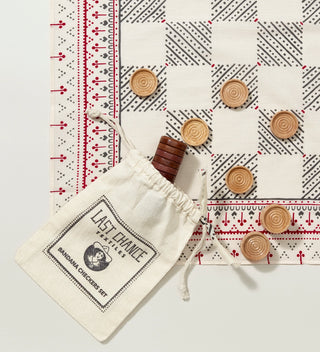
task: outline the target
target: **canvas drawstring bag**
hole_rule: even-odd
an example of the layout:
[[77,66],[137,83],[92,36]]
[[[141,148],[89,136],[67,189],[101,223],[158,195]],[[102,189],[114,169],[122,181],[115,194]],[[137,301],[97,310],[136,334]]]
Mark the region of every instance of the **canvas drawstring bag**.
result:
[[[106,117],[98,111],[89,111],[88,116],[94,119],[102,118],[119,134],[129,151],[125,159],[98,179],[75,197],[58,212],[19,249],[16,255],[16,261],[48,294],[99,341],[105,341],[175,264],[200,220],[203,226],[203,235],[183,269],[180,289],[185,300],[189,295],[186,281],[188,269],[198,251],[200,251],[207,235],[206,174],[202,173],[202,194],[200,198],[200,208],[184,193],[164,178],[140,152],[136,150],[116,120]],[[229,264],[234,264],[234,258],[224,249],[216,238],[211,234],[221,254]]]

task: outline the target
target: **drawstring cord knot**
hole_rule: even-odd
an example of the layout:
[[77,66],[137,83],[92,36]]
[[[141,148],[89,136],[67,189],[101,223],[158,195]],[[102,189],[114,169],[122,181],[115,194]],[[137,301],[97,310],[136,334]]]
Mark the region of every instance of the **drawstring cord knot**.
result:
[[116,119],[110,117],[104,114],[100,111],[97,109],[87,109],[86,113],[88,117],[94,120],[96,120],[99,118],[103,120],[112,128],[117,132],[124,142],[129,150],[134,149],[136,149],[134,145],[128,137]]

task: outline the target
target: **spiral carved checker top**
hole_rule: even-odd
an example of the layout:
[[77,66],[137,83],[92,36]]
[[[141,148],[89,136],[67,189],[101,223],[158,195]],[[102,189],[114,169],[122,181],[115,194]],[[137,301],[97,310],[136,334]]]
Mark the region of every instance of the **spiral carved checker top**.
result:
[[243,166],[235,166],[228,171],[225,181],[227,186],[233,193],[240,194],[247,192],[252,186],[254,181],[253,176],[250,170],[247,168]]
[[192,146],[199,146],[206,142],[209,136],[209,129],[207,125],[202,119],[198,118],[191,118],[184,123],[181,128],[181,136],[185,143]]
[[291,220],[291,216],[287,208],[281,205],[277,204],[270,204],[263,209],[261,213],[261,220],[262,226],[266,229],[271,233],[278,234],[285,232],[289,228]]
[[263,234],[259,232],[251,232],[246,235],[242,239],[240,247],[243,254],[248,260],[253,261],[257,261],[262,259],[266,257],[268,254],[270,250],[270,243],[267,237]]
[[232,108],[240,107],[241,106],[245,103],[248,98],[249,93],[248,88],[245,83],[239,80],[235,79],[231,79],[231,80],[225,82],[222,86],[220,92],[220,96],[223,102],[228,106]]
[[291,137],[297,132],[299,125],[297,117],[292,113],[288,111],[280,111],[275,114],[272,119],[270,123],[270,127],[273,134],[277,137],[282,139],[286,139]]
[[130,87],[133,92],[137,95],[141,97],[146,97],[152,95],[156,90],[158,85],[158,81],[156,76],[151,70],[144,68],[140,68],[142,69],[139,69],[133,73],[130,79]]

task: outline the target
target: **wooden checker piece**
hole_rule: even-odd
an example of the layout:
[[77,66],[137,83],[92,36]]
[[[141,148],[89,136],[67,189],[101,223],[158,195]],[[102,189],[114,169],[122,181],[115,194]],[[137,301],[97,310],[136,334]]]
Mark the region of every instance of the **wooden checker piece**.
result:
[[228,106],[232,108],[240,107],[241,106],[245,103],[248,98],[249,92],[248,88],[245,83],[240,80],[236,79],[232,79],[230,80],[225,82],[222,86],[220,92],[220,96],[222,101]]
[[158,170],[161,175],[166,178],[169,182],[173,183],[175,180],[176,176],[174,175],[169,174],[164,172],[160,170]]
[[236,166],[232,168],[231,168],[226,175],[225,181],[227,186],[233,193],[240,194],[247,192],[253,185],[254,180],[251,171],[247,168],[243,166]]
[[185,143],[192,146],[199,146],[206,142],[209,136],[209,129],[207,125],[202,119],[198,118],[191,118],[184,123],[181,128],[181,136]]
[[244,236],[241,242],[240,246],[242,253],[248,260],[253,261],[257,261],[262,259],[266,257],[270,251],[270,242],[266,236],[260,232],[250,232]]
[[152,161],[153,166],[157,169],[157,170],[162,171],[168,174],[170,174],[174,176],[176,176],[178,172],[178,169],[175,169],[165,165],[159,163],[155,161]]
[[279,204],[270,204],[263,209],[260,216],[261,222],[263,227],[271,233],[278,234],[285,232],[289,228],[291,220],[291,216],[287,208]]
[[180,149],[164,144],[160,142],[158,146],[158,149],[162,150],[175,155],[182,157],[184,156],[184,151]]
[[166,151],[164,151],[158,148],[155,155],[162,157],[166,159],[174,161],[180,164],[182,162],[183,158],[183,157],[176,155],[173,154]]
[[188,146],[184,143],[174,139],[166,136],[162,136],[160,140],[160,143],[168,145],[181,150],[185,151],[187,147]]
[[160,156],[156,154],[155,155],[153,158],[153,161],[175,169],[179,169],[180,165],[180,164],[172,160],[167,159]]
[[132,75],[130,79],[130,87],[133,92],[137,95],[141,97],[146,97],[151,95],[156,91],[158,84],[157,76],[150,70],[145,68],[141,68],[141,69],[136,70]]
[[286,139],[291,137],[297,132],[299,125],[297,117],[292,113],[289,111],[280,111],[275,114],[271,120],[270,125],[271,130],[273,134],[277,137],[282,139]]

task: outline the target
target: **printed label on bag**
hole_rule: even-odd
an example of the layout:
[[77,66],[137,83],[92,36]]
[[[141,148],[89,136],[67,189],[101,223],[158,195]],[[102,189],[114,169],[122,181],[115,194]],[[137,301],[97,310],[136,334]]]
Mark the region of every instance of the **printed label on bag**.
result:
[[92,302],[96,304],[100,310],[104,311],[128,288],[159,254],[153,245],[132,230],[119,216],[110,202],[106,197],[102,197],[85,211],[77,216],[59,235],[56,240],[47,247],[44,252]]

